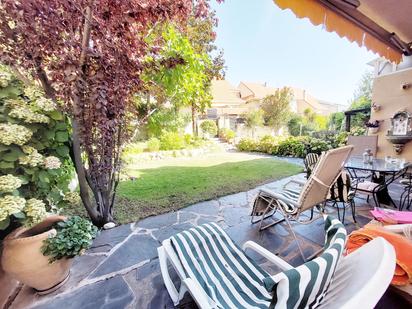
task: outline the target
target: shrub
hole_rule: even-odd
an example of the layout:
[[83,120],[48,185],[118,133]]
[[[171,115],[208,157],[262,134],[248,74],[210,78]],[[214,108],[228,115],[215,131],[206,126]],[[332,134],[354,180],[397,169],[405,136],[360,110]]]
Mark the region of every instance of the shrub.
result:
[[56,104],[51,100],[45,98],[44,93],[35,86],[26,86],[14,76],[12,72],[5,67],[0,66],[0,230],[7,228],[12,221],[21,223],[30,226],[42,221],[52,207],[59,207],[65,205],[64,194],[69,191],[68,185],[74,174],[74,170],[69,156],[70,132],[69,123],[66,118],[58,109]]
[[204,120],[200,125],[200,127],[203,133],[208,134],[209,134],[212,136],[216,136],[217,132],[217,126],[215,122],[216,121],[210,120]]
[[185,126],[190,122],[191,118],[189,114],[180,112],[174,108],[161,108],[156,111],[149,117],[148,122],[146,126],[147,133],[149,137],[155,137],[159,138],[164,132],[178,132],[184,129]]
[[183,137],[178,134],[179,133],[173,132],[164,132],[160,138],[160,149],[163,150],[178,150],[184,148],[185,145]]
[[227,142],[231,142],[235,137],[235,132],[232,130],[227,128],[223,128],[219,130],[219,138],[220,138]]
[[123,157],[127,157],[135,155],[142,153],[145,149],[146,148],[146,144],[142,142],[138,142],[134,143],[131,143],[126,146],[123,151]]
[[314,138],[309,137],[305,139],[306,153],[315,153],[320,154],[324,151],[326,151],[333,148],[333,145],[332,145],[325,140]]
[[284,140],[279,142],[276,154],[280,156],[304,157],[305,153],[305,145],[302,138],[300,137],[288,137],[288,138]]
[[270,154],[276,154],[278,151],[278,145],[279,139],[269,135],[264,135],[260,140],[258,146],[258,151],[263,152]]
[[92,223],[85,219],[77,216],[73,216],[66,220],[56,223],[54,227],[58,233],[54,237],[50,237],[44,240],[41,250],[44,256],[49,256],[49,261],[50,263],[63,258],[71,258],[81,254],[89,248],[97,234],[97,228]]
[[190,134],[184,134],[183,138],[184,138],[185,145],[192,145],[193,141],[194,141],[194,137]]
[[159,151],[160,147],[160,140],[154,137],[151,137],[147,142],[147,148],[149,152],[154,152]]
[[258,142],[252,139],[244,138],[245,139],[241,139],[237,145],[238,150],[243,151],[251,152],[258,151]]

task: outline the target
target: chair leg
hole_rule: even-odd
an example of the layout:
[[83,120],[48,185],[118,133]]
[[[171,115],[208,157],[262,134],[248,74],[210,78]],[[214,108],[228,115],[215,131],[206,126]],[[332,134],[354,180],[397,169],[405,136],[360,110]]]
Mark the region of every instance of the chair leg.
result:
[[[269,205],[261,217],[260,221],[252,222],[252,224],[259,222],[260,222],[259,227],[259,231],[262,231],[268,228],[284,221],[285,221],[285,217],[283,214],[283,218],[274,221],[266,225],[263,225],[263,221],[268,218],[273,216],[276,212],[278,206],[276,206],[276,208],[269,207],[271,206]],[[274,212],[269,215],[266,215],[271,212],[273,212],[272,211]]]
[[306,259],[303,253],[303,251],[300,245],[297,237],[291,225],[291,224],[286,215],[284,215],[285,220],[294,238],[296,242],[300,253],[305,263],[306,261]]
[[339,221],[341,221],[340,216],[340,211],[338,202],[334,201],[334,205],[332,206],[335,206],[336,205],[338,216]]
[[376,207],[380,208],[380,204],[375,193],[372,194]]
[[343,208],[343,213],[342,224],[344,224],[344,222],[346,214],[346,205],[344,201],[343,204],[344,207]]
[[369,203],[369,196],[368,194],[366,201]]
[[355,224],[356,223],[357,223],[355,215],[355,204],[353,200],[351,201],[350,202],[351,210],[352,212],[352,216]]

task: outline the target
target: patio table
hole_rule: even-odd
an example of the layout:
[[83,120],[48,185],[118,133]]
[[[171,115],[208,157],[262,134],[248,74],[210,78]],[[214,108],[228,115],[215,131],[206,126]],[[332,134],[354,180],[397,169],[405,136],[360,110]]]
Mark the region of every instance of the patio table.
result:
[[348,160],[345,166],[349,173],[351,178],[355,179],[364,178],[358,174],[361,172],[370,172],[372,175],[372,181],[380,185],[375,189],[376,193],[379,203],[389,205],[392,203],[396,209],[396,205],[391,197],[388,192],[388,186],[396,180],[405,174],[407,170],[412,164],[408,162],[402,163],[393,163],[387,162],[383,159],[374,158],[371,163],[364,163],[362,157],[356,156],[351,156]]

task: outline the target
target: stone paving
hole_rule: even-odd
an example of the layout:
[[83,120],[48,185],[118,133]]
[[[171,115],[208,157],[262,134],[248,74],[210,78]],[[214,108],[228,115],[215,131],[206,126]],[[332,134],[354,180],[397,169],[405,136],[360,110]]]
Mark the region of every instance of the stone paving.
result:
[[[260,233],[257,226],[250,224],[250,205],[260,188],[247,191],[196,204],[178,211],[144,219],[136,223],[123,225],[101,233],[94,242],[92,248],[82,256],[75,259],[68,282],[58,290],[46,296],[39,296],[31,288],[23,287],[10,308],[113,308],[174,308],[162,281],[156,249],[163,240],[176,233],[205,222],[216,222],[225,229],[234,240],[240,245],[248,240],[253,240],[280,256],[295,266],[302,263],[297,246],[286,226],[280,224]],[[323,220],[320,219],[309,225],[295,225],[295,229],[306,256],[316,252],[324,243]],[[357,202],[357,224],[353,224],[350,211],[347,212],[345,224],[350,231],[369,221],[368,214],[369,206]],[[271,189],[281,188],[290,178],[263,185]],[[188,294],[180,308],[197,308]],[[267,271],[276,272],[260,258],[252,255]]]

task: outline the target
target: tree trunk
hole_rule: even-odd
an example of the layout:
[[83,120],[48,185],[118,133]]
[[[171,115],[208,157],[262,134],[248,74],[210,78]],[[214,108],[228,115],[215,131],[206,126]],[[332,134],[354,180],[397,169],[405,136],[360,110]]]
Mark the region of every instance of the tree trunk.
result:
[[191,107],[192,115],[192,128],[193,134],[194,136],[198,136],[197,124],[196,117],[196,110],[195,105],[193,102]]

